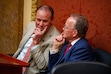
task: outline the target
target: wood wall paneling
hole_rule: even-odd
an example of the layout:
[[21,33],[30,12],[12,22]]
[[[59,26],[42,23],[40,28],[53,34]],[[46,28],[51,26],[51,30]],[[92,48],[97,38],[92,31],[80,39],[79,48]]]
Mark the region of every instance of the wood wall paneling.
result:
[[19,42],[21,39],[23,29],[22,25],[23,26],[23,4],[24,1],[22,0],[0,0],[0,52],[2,53],[9,54],[13,54],[17,49]]

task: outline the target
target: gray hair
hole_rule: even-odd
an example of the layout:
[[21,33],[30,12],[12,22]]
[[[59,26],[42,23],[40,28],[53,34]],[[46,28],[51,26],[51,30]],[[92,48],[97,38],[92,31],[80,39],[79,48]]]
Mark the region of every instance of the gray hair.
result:
[[74,24],[74,28],[78,31],[78,35],[83,38],[86,36],[86,33],[88,29],[88,21],[84,16],[77,14],[71,14],[70,16],[77,19],[77,21],[75,25]]

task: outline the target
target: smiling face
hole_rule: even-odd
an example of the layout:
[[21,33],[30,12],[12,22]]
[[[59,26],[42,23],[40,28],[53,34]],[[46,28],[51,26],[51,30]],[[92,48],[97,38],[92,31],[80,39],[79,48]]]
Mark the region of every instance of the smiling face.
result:
[[47,30],[51,25],[51,20],[52,22],[51,17],[51,12],[50,11],[42,10],[38,10],[36,14],[36,21],[35,19],[36,23],[36,28],[38,28],[42,31],[46,26],[48,26]]
[[77,21],[77,20],[72,17],[69,17],[66,21],[64,27],[63,26],[63,30],[62,34],[65,39],[70,42],[74,40],[74,36],[75,38],[77,35],[77,30],[75,29],[75,25]]

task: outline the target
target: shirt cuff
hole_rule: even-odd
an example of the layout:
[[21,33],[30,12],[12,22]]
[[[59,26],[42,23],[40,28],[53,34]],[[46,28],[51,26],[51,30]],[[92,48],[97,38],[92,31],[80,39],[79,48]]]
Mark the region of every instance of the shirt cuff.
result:
[[58,49],[54,50],[50,49],[50,54],[54,54],[59,52],[59,50]]

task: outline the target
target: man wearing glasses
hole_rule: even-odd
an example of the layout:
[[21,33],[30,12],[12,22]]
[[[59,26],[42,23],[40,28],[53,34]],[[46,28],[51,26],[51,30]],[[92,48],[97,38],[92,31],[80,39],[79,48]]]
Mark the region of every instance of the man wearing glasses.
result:
[[50,72],[52,68],[59,64],[69,62],[87,61],[95,61],[95,56],[93,55],[93,51],[91,50],[93,50],[90,44],[89,44],[87,39],[85,38],[87,30],[88,30],[88,23],[87,19],[83,16],[82,15],[72,14],[66,21],[64,26],[63,28],[63,32],[61,33],[62,34],[54,38],[53,47],[50,49],[49,56],[48,68]]

